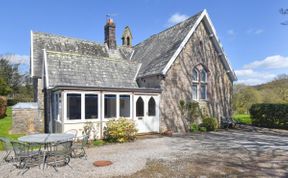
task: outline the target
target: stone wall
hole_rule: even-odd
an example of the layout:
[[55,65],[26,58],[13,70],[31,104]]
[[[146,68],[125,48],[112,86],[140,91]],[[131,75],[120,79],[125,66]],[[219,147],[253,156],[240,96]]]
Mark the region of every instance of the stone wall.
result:
[[208,71],[208,83],[207,94],[208,98],[207,100],[199,101],[202,109],[206,108],[208,115],[217,118],[220,124],[220,117],[224,116],[228,117],[231,116],[231,106],[232,90],[233,84],[226,72],[220,58],[217,53],[203,23],[201,23],[187,43],[167,73],[166,77],[161,82],[161,87],[162,91],[160,105],[160,131],[171,130],[175,132],[187,132],[192,119],[184,119],[181,115],[179,107],[179,101],[183,100],[187,102],[192,101],[192,69],[196,66],[200,64],[207,67]]
[[25,134],[37,132],[43,132],[44,130],[44,126],[43,117],[40,112],[39,112],[37,103],[19,103],[12,107],[12,128],[10,132],[14,134]]

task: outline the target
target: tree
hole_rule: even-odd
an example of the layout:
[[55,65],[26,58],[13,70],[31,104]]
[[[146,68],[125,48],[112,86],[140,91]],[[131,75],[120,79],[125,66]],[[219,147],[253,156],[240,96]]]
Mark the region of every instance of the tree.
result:
[[0,95],[2,96],[6,96],[12,92],[12,90],[8,85],[3,78],[0,78]]
[[[288,9],[281,8],[280,11],[279,9],[280,14],[284,15],[288,15]],[[281,25],[288,25],[288,20],[287,20],[283,22],[282,21]]]
[[0,60],[0,76],[9,86],[13,91],[13,92],[17,92],[22,83],[22,75],[19,73],[18,68],[19,64],[10,64],[8,60],[6,60],[3,56]]
[[8,98],[13,99],[15,103],[16,102],[29,102],[33,101],[33,88],[31,84],[30,79],[28,74],[21,74],[18,69],[19,65],[20,64],[10,64],[8,60],[3,56],[1,57],[0,55],[0,95],[8,96]]

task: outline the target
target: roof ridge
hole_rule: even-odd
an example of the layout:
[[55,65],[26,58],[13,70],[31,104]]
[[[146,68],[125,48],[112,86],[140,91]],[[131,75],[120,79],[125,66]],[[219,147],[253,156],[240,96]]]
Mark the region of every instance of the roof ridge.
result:
[[105,44],[103,43],[97,43],[99,42],[84,39],[75,37],[66,36],[59,34],[50,33],[46,32],[32,31],[33,34],[37,34],[46,35],[53,37],[59,37],[68,39],[73,40],[79,41],[83,42],[92,43],[96,45],[99,45],[105,47]]
[[139,62],[127,60],[117,58],[105,57],[101,57],[101,59],[99,57],[91,55],[83,54],[68,52],[63,52],[48,50],[46,50],[46,53],[48,53],[56,55],[58,54],[59,55],[73,56],[84,57],[90,58],[98,60],[105,59],[105,60],[119,62],[126,62],[132,64],[139,64]]
[[159,32],[150,36],[146,39],[133,46],[133,48],[134,48],[139,45],[158,35],[160,35],[160,34],[172,29],[179,25],[184,23],[192,19],[197,16],[201,15],[205,10],[205,9],[201,11],[200,11],[194,15],[192,16],[191,16],[185,20],[178,23],[174,25]]

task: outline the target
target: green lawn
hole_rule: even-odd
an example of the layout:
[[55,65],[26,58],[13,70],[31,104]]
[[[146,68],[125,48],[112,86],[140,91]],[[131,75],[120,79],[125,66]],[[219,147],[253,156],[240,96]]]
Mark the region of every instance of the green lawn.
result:
[[234,114],[236,115],[232,115],[234,116],[232,117],[234,121],[237,121],[243,124],[247,124],[251,125],[252,123],[252,122],[251,118],[249,114]]
[[[5,118],[1,119],[0,120],[0,137],[7,137],[13,140],[15,140],[19,137],[24,135],[18,134],[9,134],[9,131],[12,126],[12,108],[10,107],[8,107],[6,112],[7,116]],[[2,145],[0,143],[0,150],[2,149]]]

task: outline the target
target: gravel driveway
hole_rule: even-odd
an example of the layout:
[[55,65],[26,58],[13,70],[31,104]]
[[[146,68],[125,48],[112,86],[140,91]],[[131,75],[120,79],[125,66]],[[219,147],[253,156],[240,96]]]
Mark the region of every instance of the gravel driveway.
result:
[[[191,134],[183,136],[167,137],[157,137],[140,139],[135,142],[131,143],[107,145],[95,148],[87,148],[88,160],[80,159],[72,159],[71,163],[72,169],[68,166],[59,168],[57,173],[53,168],[48,168],[43,171],[37,167],[33,168],[21,176],[20,171],[16,169],[10,164],[5,164],[0,166],[0,177],[27,177],[31,178],[35,177],[68,177],[111,177],[115,176],[140,177],[185,177],[189,176],[226,177],[260,177],[288,177],[288,132],[284,131],[246,127],[241,129],[222,131],[199,134]],[[97,160],[109,160],[113,162],[112,166],[104,167],[95,167],[91,164]]]

